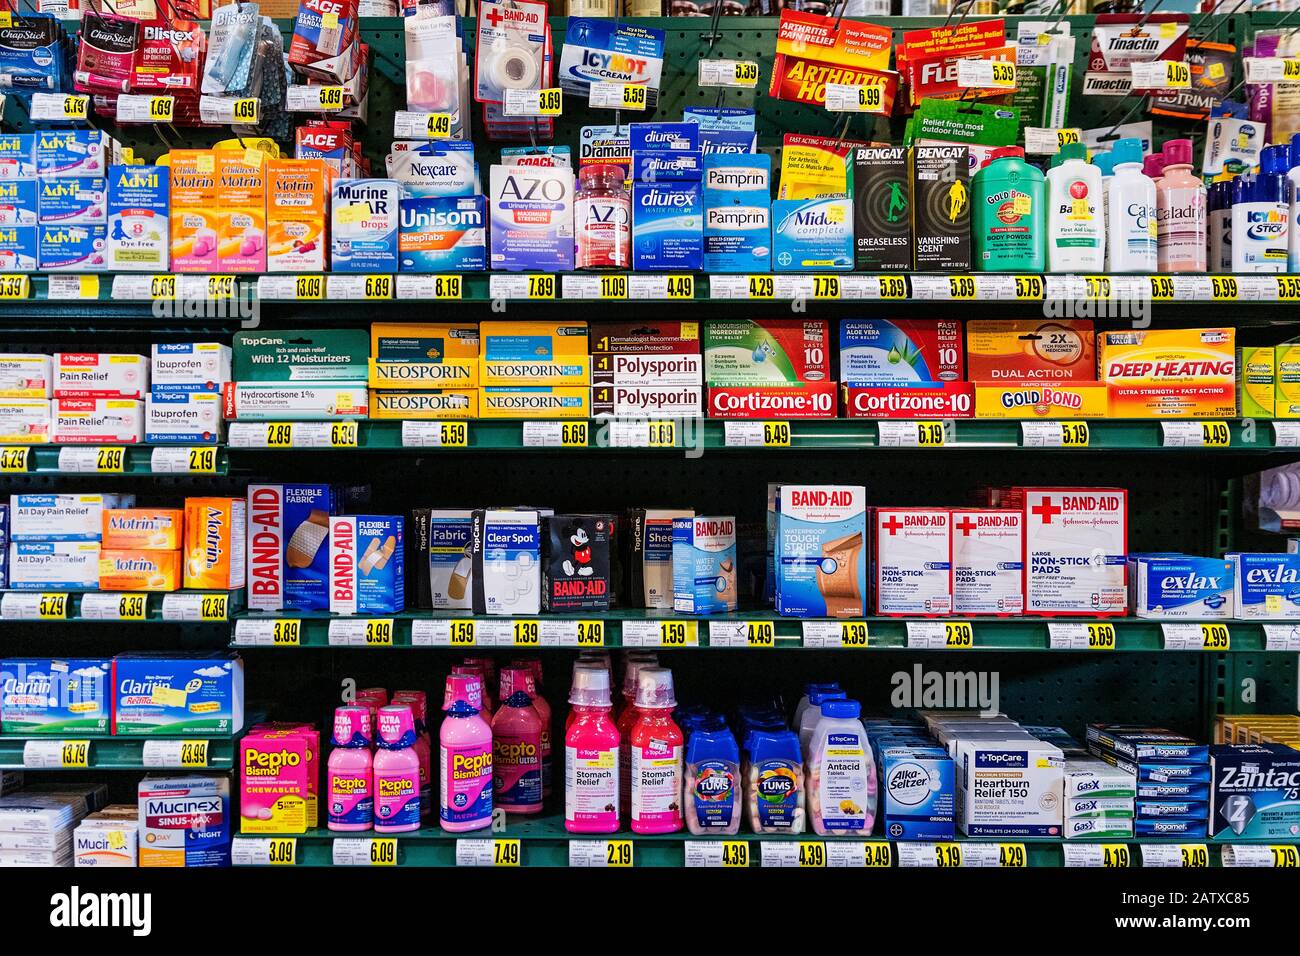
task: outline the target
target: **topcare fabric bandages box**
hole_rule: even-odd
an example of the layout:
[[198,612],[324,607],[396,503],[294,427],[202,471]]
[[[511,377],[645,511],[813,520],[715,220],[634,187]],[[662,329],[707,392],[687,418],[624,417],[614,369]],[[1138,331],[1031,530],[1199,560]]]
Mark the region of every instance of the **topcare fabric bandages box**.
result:
[[952,608],[952,547],[950,510],[945,508],[877,508],[872,515],[874,587],[875,613],[882,615],[910,615],[933,616],[949,615]]
[[1127,605],[1127,490],[1111,488],[1027,488],[1022,490],[1025,516],[1026,611],[1031,614],[1092,615],[1123,615]]
[[779,614],[800,617],[863,617],[866,612],[866,489],[862,486],[781,485],[778,490],[775,538],[775,606]]
[[1217,418],[1237,415],[1235,330],[1231,327],[1187,330],[1138,330],[1099,333],[1097,341],[1098,378],[1109,385],[1111,418]]

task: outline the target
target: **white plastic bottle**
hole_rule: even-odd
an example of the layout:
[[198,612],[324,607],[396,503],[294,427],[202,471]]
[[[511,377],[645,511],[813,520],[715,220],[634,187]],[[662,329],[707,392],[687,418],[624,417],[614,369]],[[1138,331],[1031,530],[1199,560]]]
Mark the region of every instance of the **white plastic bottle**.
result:
[[1242,174],[1233,181],[1234,188],[1232,214],[1233,235],[1232,240],[1233,273],[1281,273],[1287,270],[1289,245],[1288,232],[1290,212],[1287,194],[1289,184],[1288,175],[1289,149],[1286,145],[1272,145],[1261,150],[1260,171],[1254,175]]
[[[1107,150],[1094,152],[1090,162],[1097,166],[1101,176],[1102,190],[1102,198],[1101,205],[1103,232],[1108,229],[1109,197],[1111,182],[1113,178],[1113,165],[1111,152]],[[1103,269],[1109,271],[1109,242],[1104,243]]]
[[876,776],[872,751],[860,718],[860,704],[852,699],[825,702],[808,754],[807,780],[807,815],[814,832],[820,835],[859,835],[872,833],[877,803]]
[[815,691],[809,695],[809,705],[802,714],[798,725],[793,728],[798,734],[799,742],[802,753],[807,756],[816,727],[822,718],[822,706],[829,701],[846,699],[846,694],[840,690],[830,691]]
[[1103,223],[1101,171],[1086,161],[1086,148],[1081,142],[1064,145],[1053,159],[1052,166],[1046,175],[1048,195],[1047,247],[1049,272],[1058,273],[1092,273],[1101,271],[1104,263],[1105,236]]
[[1141,141],[1134,138],[1116,140],[1112,148],[1112,162],[1114,173],[1110,185],[1107,219],[1110,271],[1116,273],[1151,273],[1157,269],[1157,216],[1155,183],[1142,172],[1143,155]]

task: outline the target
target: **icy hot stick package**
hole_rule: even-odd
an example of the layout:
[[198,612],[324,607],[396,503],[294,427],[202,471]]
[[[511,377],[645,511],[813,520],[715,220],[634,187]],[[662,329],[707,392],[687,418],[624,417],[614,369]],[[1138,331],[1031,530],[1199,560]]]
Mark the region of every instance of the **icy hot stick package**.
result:
[[107,14],[99,14],[88,10],[83,13],[74,83],[77,90],[92,93],[124,93],[130,89],[141,40],[141,25],[139,21]]

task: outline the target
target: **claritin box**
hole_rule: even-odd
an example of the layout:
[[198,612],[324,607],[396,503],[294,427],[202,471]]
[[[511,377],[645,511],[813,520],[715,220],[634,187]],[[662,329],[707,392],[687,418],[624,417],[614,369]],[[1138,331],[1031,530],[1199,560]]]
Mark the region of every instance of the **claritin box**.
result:
[[109,731],[112,700],[109,681],[111,662],[106,659],[75,659],[19,658],[0,661],[0,729],[7,734],[103,734]]
[[192,734],[230,735],[243,728],[244,683],[243,662],[238,656],[220,653],[202,654],[168,654],[134,652],[116,655],[111,665],[114,692],[113,735],[120,736]]

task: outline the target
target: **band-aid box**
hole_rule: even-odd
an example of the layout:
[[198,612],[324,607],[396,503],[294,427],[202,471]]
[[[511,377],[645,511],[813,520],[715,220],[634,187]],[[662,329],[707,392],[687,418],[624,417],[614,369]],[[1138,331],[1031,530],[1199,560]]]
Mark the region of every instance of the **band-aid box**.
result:
[[731,516],[696,516],[692,518],[678,518],[673,520],[673,609],[678,612],[696,614],[726,613],[737,608],[735,518]]
[[868,560],[866,548],[866,489],[862,486],[781,485],[778,489],[774,556],[775,568],[775,604],[778,614],[802,617],[863,617],[866,612],[866,579]]
[[302,485],[250,485],[248,491],[247,599],[250,610],[328,610],[328,532],[330,515],[337,511],[336,490],[330,485],[306,484]]
[[404,565],[404,519],[399,516],[359,515],[331,517],[329,523],[329,611],[340,614],[395,613],[404,610],[405,592]]

